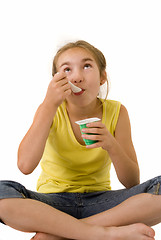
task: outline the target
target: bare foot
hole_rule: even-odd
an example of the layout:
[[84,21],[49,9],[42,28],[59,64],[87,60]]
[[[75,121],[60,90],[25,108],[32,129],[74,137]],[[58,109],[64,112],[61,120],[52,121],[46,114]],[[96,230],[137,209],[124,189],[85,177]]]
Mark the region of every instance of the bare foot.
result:
[[[129,226],[115,227],[105,227],[105,233],[103,238],[99,238],[102,240],[143,240],[154,240],[155,233],[153,229],[141,223],[136,223],[138,224],[127,225]],[[57,237],[53,235],[42,233],[38,233],[30,240],[64,240],[64,238],[58,237]]]
[[30,240],[64,240],[64,238],[53,236],[55,235],[52,235],[44,233],[36,233],[36,235]]
[[155,233],[153,229],[152,228],[145,225],[141,223],[136,223],[138,224],[127,225],[129,226],[115,227],[111,227],[105,228],[107,233],[107,239],[110,240],[154,240]]

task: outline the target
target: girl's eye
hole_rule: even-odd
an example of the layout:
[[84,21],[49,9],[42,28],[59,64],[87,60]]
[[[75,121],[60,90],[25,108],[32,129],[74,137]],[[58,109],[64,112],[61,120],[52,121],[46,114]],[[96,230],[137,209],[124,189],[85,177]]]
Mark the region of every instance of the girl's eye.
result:
[[89,64],[85,64],[84,67],[86,69],[90,68],[92,66]]
[[68,72],[66,73],[70,72],[70,68],[66,68],[65,67],[64,72]]

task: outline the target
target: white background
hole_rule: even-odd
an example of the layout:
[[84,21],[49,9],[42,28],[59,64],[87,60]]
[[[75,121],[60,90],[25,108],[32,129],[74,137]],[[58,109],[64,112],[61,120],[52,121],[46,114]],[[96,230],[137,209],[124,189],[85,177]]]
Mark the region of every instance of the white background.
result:
[[[161,96],[160,92],[161,72],[161,0],[101,0],[97,1],[87,0],[56,0],[0,0],[0,113],[0,179],[8,179],[20,182],[30,189],[35,191],[36,181],[40,172],[40,168],[30,175],[24,176],[16,167],[18,145],[31,124],[35,111],[44,98],[48,84],[51,79],[52,60],[56,49],[67,41],[71,40],[84,39],[99,48],[104,54],[107,60],[107,71],[110,77],[111,88],[110,89],[109,98],[121,101],[127,107],[131,121],[133,141],[137,154],[141,172],[141,182],[161,174],[161,158],[160,154],[161,144],[160,138],[161,130],[161,117],[160,110]],[[0,224],[0,240],[12,239],[23,240],[29,239],[34,234],[27,234],[16,231]],[[118,182],[112,169],[112,188],[117,189],[122,187]],[[154,228],[156,231],[156,239],[158,240],[161,235],[161,224]]]

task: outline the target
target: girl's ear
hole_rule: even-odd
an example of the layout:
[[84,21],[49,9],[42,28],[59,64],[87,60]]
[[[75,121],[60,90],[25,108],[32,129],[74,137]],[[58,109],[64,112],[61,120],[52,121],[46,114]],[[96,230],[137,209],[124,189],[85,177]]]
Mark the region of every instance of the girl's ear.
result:
[[107,74],[105,70],[103,70],[101,74],[100,83],[100,85],[103,85],[107,80]]

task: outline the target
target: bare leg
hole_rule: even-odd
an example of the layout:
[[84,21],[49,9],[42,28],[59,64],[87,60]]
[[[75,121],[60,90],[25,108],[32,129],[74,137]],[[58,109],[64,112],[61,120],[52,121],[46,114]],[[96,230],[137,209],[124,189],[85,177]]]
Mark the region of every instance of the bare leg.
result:
[[92,225],[84,223],[66,214],[55,209],[48,205],[38,201],[29,199],[4,199],[0,201],[0,217],[3,222],[15,229],[25,232],[40,232],[58,236],[71,239],[101,239],[104,235],[105,231],[103,227],[96,227]]
[[53,235],[44,233],[38,233],[30,240],[65,240],[65,238],[57,237]]
[[[154,235],[155,235],[154,231],[145,225],[143,224],[132,224],[132,225],[121,227],[110,227],[108,232],[108,236],[107,236],[102,239],[107,240],[105,239],[110,240],[154,240]],[[37,240],[63,240],[60,238],[55,238],[54,236],[46,234],[37,234],[35,238],[32,239]]]
[[[130,198],[121,204],[114,208],[107,211],[88,218],[81,220],[83,221],[92,224],[106,226],[117,226],[128,225],[134,223],[141,222],[151,226],[161,222],[161,196],[148,194],[141,194]],[[139,230],[140,225],[132,225],[130,230]],[[49,235],[48,238],[44,238],[44,240],[49,239]],[[50,236],[52,240],[55,238],[52,239],[52,236]],[[125,228],[122,229],[125,230]]]
[[[8,225],[18,230],[26,232],[32,232],[45,233],[49,234],[42,237],[51,237],[52,234],[53,239],[57,236],[64,238],[70,239],[87,240],[104,240],[106,239],[111,240],[117,239],[122,240],[139,240],[143,239],[148,240],[154,240],[154,231],[149,227],[145,225],[139,225],[139,224],[123,227],[100,227],[92,224],[88,224],[82,221],[76,219],[47,205],[43,203],[34,200],[28,199],[4,199],[0,201],[0,218]],[[43,235],[39,235],[39,239],[38,237],[37,240],[45,240],[49,238],[40,238]]]
[[127,225],[140,222],[145,224],[149,226],[153,226],[161,222],[161,196],[159,195],[154,195],[146,193],[142,194],[140,194],[132,197],[115,207],[111,209],[101,213],[95,215],[88,218],[83,219],[83,221],[92,224],[103,226],[120,226]]

